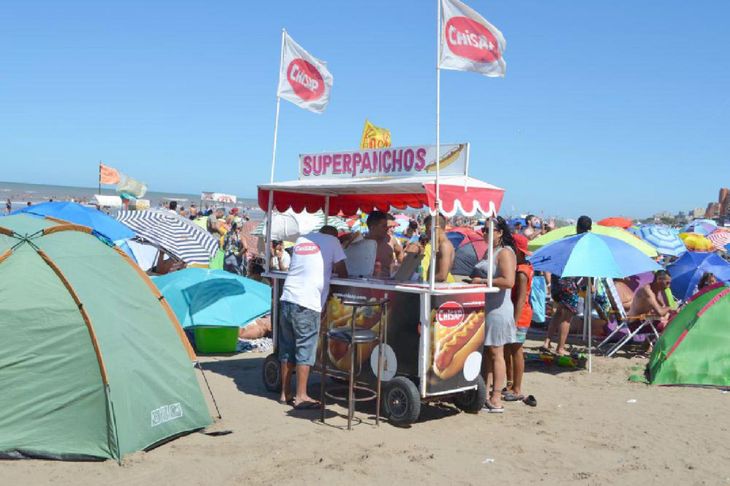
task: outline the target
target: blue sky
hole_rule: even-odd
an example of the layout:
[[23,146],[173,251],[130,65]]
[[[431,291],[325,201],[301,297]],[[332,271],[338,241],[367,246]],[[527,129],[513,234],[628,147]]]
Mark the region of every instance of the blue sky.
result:
[[[267,182],[271,153],[281,27],[314,55],[327,61],[335,80],[330,106],[321,116],[281,102],[277,180],[296,178],[299,153],[357,147],[365,118],[392,130],[394,146],[435,143],[435,97],[436,5],[434,0],[302,1],[62,1],[5,0],[0,25],[0,180],[94,186],[98,159],[147,182],[152,190],[196,192],[208,190],[254,196],[257,183]],[[677,210],[700,206],[716,198],[719,187],[730,184],[730,28],[730,2],[702,1],[471,0],[467,2],[503,31],[507,41],[507,78],[495,80],[472,73],[442,72],[442,142],[471,141],[471,175],[506,188],[504,212],[641,216],[663,209]]]

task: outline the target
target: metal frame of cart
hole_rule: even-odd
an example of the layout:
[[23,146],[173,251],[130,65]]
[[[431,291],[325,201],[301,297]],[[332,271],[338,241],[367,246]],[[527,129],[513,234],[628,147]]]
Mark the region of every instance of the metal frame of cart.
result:
[[[258,198],[260,207],[266,210],[266,252],[267,276],[273,280],[272,319],[275,346],[277,341],[278,307],[277,302],[281,283],[287,273],[269,272],[272,214],[275,209],[282,212],[290,208],[297,212],[323,210],[326,218],[342,211],[347,214],[355,212],[359,209],[368,212],[376,209],[387,211],[394,207],[398,209],[427,207],[431,214],[441,213],[448,217],[458,213],[468,216],[479,215],[484,217],[495,216],[502,201],[503,190],[485,182],[466,176],[441,176],[371,177],[347,179],[313,180],[300,180],[259,185]],[[427,379],[431,346],[430,312],[432,298],[440,296],[471,294],[485,294],[498,291],[492,284],[491,264],[487,285],[451,284],[435,283],[434,272],[430,272],[429,282],[421,284],[399,283],[384,281],[380,282],[369,279],[332,279],[331,284],[399,292],[420,294],[420,322],[422,327],[419,340],[418,365],[418,376],[409,378],[417,381],[419,394],[422,400],[474,390],[477,385],[429,393]],[[488,229],[489,242],[488,259],[493,260],[493,224],[490,218]],[[437,225],[433,224],[431,240],[435,242]],[[430,266],[435,267],[435,251],[433,251]]]

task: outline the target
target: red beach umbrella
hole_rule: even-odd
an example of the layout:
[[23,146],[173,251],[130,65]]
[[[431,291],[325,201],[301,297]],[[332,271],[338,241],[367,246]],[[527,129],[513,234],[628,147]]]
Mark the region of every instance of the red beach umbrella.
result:
[[609,217],[602,220],[598,222],[599,225],[606,226],[617,227],[625,229],[629,228],[633,225],[633,221],[630,219],[622,217]]

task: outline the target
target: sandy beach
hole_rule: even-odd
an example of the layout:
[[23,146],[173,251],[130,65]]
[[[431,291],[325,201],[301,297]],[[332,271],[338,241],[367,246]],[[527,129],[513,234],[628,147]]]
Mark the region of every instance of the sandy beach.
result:
[[344,408],[330,405],[328,425],[317,423],[318,411],[295,411],[276,402],[275,397],[264,389],[260,377],[262,354],[241,354],[233,356],[201,358],[224,417],[208,431],[232,431],[230,435],[212,436],[194,433],[147,452],[127,456],[120,467],[114,462],[82,463],[29,460],[0,462],[2,485],[121,484],[194,485],[273,484],[416,484],[538,483],[547,484],[730,484],[730,451],[726,444],[729,426],[721,418],[726,413],[730,395],[715,389],[652,387],[627,381],[647,360],[639,358],[594,359],[594,372],[528,365],[525,390],[539,400],[536,409],[520,403],[511,404],[503,415],[490,414],[466,415],[447,405],[428,405],[419,422],[404,430],[384,423],[378,428],[369,423],[373,412],[365,407],[355,415],[365,420],[350,432],[337,428],[345,426]]

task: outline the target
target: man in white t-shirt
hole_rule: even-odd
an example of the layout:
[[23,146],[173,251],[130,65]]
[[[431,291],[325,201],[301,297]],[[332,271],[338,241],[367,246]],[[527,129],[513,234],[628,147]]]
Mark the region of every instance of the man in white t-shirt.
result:
[[[307,395],[307,386],[310,369],[315,362],[317,343],[322,310],[328,297],[330,280],[333,270],[339,277],[348,277],[344,261],[346,257],[337,237],[337,230],[331,226],[325,226],[317,233],[312,233],[298,238],[295,244],[291,261],[280,300],[278,353],[281,364],[282,387],[280,399],[281,404],[289,403],[298,409],[318,408],[320,403]],[[297,382],[295,396],[291,396],[291,375],[296,365]]]

